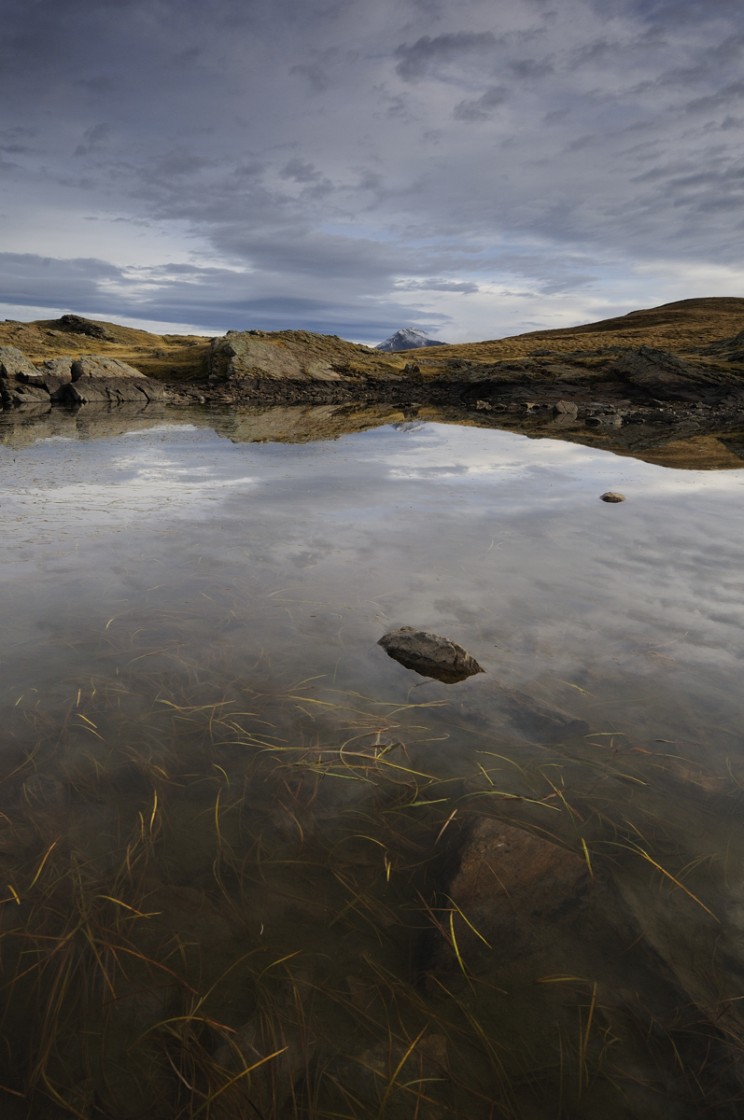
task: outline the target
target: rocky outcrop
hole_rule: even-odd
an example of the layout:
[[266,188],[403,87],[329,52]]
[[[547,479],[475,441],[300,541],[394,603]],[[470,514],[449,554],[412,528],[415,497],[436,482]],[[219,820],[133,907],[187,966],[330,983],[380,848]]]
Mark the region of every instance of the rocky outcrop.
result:
[[102,357],[86,357],[75,360],[69,357],[59,357],[45,362],[41,367],[37,367],[19,350],[13,347],[0,347],[0,399],[5,409],[28,405],[49,406],[54,402],[74,405],[91,404],[119,405],[125,402],[144,403],[163,400],[165,395],[163,385],[144,376],[139,370],[117,359]]
[[40,383],[39,371],[20,350],[14,347],[6,346],[0,348],[0,400],[4,409],[26,405],[49,404],[49,394]]
[[317,382],[363,384],[369,378],[377,380],[400,380],[405,376],[402,370],[368,347],[356,345],[336,337],[301,331],[266,332],[253,330],[244,332],[230,331],[222,338],[213,338],[208,363],[209,377],[211,382],[246,381],[262,382],[280,380],[292,383]]
[[73,362],[71,369],[72,381],[60,389],[54,398],[69,404],[88,404],[92,403],[119,404],[126,402],[157,401],[164,399],[164,391],[162,385],[145,377],[139,370],[117,359],[101,357],[84,357]]
[[0,351],[0,378],[7,380],[14,379],[22,375],[35,376],[39,371],[20,350],[11,346],[1,346]]
[[69,333],[82,335],[99,340],[110,340],[112,336],[103,325],[74,314],[67,314],[62,316],[57,320],[51,321],[49,325],[52,329]]
[[667,351],[647,346],[626,351],[608,367],[608,374],[619,378],[625,383],[654,397],[676,400],[698,400],[707,394],[718,391],[722,388],[722,377],[719,371],[694,362],[686,361]]
[[740,331],[732,338],[713,343],[707,347],[701,348],[700,353],[723,361],[740,364],[744,362],[744,331]]
[[458,644],[444,637],[406,626],[382,636],[378,642],[391,658],[421,675],[431,677],[447,683],[455,683],[485,671],[471,655]]

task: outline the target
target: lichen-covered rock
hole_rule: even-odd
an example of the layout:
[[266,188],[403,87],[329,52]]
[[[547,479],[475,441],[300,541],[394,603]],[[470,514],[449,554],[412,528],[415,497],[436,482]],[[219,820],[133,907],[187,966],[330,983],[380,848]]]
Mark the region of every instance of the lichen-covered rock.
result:
[[45,378],[50,377],[55,379],[62,383],[69,382],[72,378],[72,367],[73,359],[70,357],[58,357],[50,359],[44,361],[39,371],[41,376]]
[[79,358],[71,363],[71,382],[62,384],[53,392],[53,400],[72,405],[95,404],[117,405],[127,402],[144,403],[163,400],[164,396],[163,385],[145,376],[139,370],[118,359],[96,356]]
[[112,335],[103,325],[74,314],[67,314],[62,316],[57,320],[51,322],[49,326],[57,330],[103,340],[111,339]]
[[485,671],[465,649],[451,640],[432,633],[406,626],[382,636],[379,643],[392,659],[422,675],[434,678],[447,683],[455,683]]
[[7,379],[13,379],[22,374],[37,376],[39,371],[21,350],[11,346],[0,346],[0,378]]
[[85,356],[72,362],[71,373],[73,382],[86,378],[99,379],[136,380],[144,377],[141,371],[130,365],[118,359],[100,356]]
[[39,406],[51,406],[51,400],[48,391],[42,387],[24,382],[19,379],[1,379],[0,384],[0,398],[3,408],[7,409],[30,405]]
[[698,400],[703,393],[710,391],[721,391],[724,387],[720,372],[686,360],[664,350],[647,345],[624,352],[609,368],[608,372],[617,375],[625,382],[651,396],[663,399]]
[[12,346],[0,346],[0,402],[5,410],[27,405],[50,405],[50,398],[38,370],[22,351]]
[[336,337],[301,331],[268,332],[253,330],[249,331],[229,331],[225,337],[212,339],[208,363],[210,380],[214,382],[239,380],[270,381],[353,383],[371,378],[375,380],[400,380],[405,374],[382,354]]

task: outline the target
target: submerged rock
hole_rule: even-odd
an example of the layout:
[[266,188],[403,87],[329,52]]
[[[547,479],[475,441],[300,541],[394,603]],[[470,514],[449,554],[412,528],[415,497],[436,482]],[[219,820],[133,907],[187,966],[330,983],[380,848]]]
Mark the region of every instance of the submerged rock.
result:
[[485,671],[465,649],[449,639],[411,627],[406,626],[382,636],[379,643],[391,658],[422,675],[434,678],[447,683],[454,683],[464,680],[472,675]]
[[567,740],[588,734],[590,727],[585,721],[559,709],[542,703],[526,693],[515,689],[504,689],[501,695],[501,702],[511,722],[528,739],[545,744],[557,744]]

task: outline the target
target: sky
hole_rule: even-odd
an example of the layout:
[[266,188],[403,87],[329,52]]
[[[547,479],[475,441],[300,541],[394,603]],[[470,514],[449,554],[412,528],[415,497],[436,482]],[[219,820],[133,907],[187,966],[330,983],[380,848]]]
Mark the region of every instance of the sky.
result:
[[304,329],[374,344],[406,325],[448,342],[464,342],[580,323],[684,298],[744,294],[744,24],[737,0],[209,0],[3,0],[0,50],[0,317],[27,320],[70,312],[154,330],[218,334],[230,329]]

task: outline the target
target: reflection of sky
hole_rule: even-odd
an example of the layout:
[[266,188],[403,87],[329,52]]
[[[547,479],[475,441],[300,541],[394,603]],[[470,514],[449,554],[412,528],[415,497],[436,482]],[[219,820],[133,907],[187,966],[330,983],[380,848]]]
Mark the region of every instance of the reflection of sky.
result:
[[229,490],[272,488],[272,501],[290,501],[299,486],[305,495],[331,492],[337,505],[345,510],[344,493],[359,507],[360,489],[369,497],[390,482],[412,484],[410,492],[425,501],[438,499],[437,491],[425,494],[425,484],[467,489],[459,499],[483,501],[482,488],[487,487],[514,508],[574,501],[579,492],[625,487],[633,499],[685,493],[734,494],[744,488],[744,471],[711,472],[674,471],[561,441],[531,440],[513,433],[430,424],[412,430],[387,428],[331,442],[299,445],[230,444],[206,430],[184,425],[166,425],[108,440],[80,442],[55,437],[22,452],[5,453],[6,467],[0,475],[0,499],[6,524],[36,517],[42,507],[45,523],[63,530],[71,521],[116,526],[151,515],[177,516],[226,497]]
[[221,450],[224,445],[211,434],[186,425],[163,426],[131,433],[114,440],[80,441],[54,437],[23,452],[12,452],[12,470],[0,475],[0,500],[7,532],[15,525],[27,536],[28,522],[38,519],[50,530],[64,533],[72,526],[120,527],[153,516],[178,516],[201,507],[207,501],[214,501],[230,486],[249,488],[254,482],[250,477],[230,477],[219,469],[219,460],[209,443],[213,441]]
[[465,475],[472,479],[482,476],[498,484],[500,475],[538,480],[547,474],[543,481],[557,492],[562,487],[574,493],[577,487],[596,488],[598,483],[616,484],[620,481],[643,486],[644,493],[708,491],[720,492],[741,490],[744,485],[744,472],[676,471],[617,456],[609,452],[551,439],[532,439],[512,433],[431,424],[424,429],[409,433],[407,438],[416,446],[415,457],[403,450],[387,459],[392,477],[416,479]]
[[[13,589],[4,620],[24,642],[65,623],[62,604],[74,600],[90,618],[108,619],[112,595],[119,604],[138,604],[157,585],[158,603],[177,613],[202,610],[191,641],[211,641],[213,621],[208,608],[216,589],[230,599],[237,644],[229,647],[234,664],[255,663],[256,649],[297,679],[317,673],[363,691],[401,687],[403,669],[378,654],[375,640],[393,626],[409,624],[447,634],[471,650],[488,673],[456,688],[486,696],[500,681],[521,686],[546,674],[602,692],[596,677],[649,674],[687,692],[716,686],[732,704],[744,649],[744,528],[736,500],[744,493],[744,471],[678,472],[561,441],[535,440],[504,432],[433,424],[406,430],[388,427],[327,442],[292,445],[232,443],[208,429],[169,425],[120,438],[80,442],[53,440],[17,452],[0,448],[0,500],[4,529],[0,543],[0,581]],[[609,506],[598,499],[605,489],[622,490],[628,501]]]

